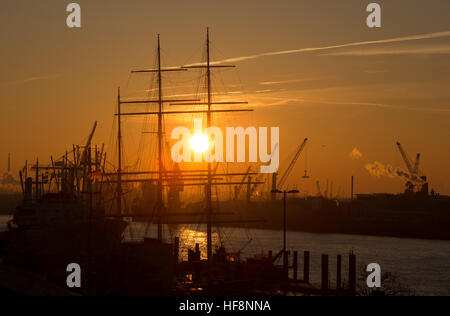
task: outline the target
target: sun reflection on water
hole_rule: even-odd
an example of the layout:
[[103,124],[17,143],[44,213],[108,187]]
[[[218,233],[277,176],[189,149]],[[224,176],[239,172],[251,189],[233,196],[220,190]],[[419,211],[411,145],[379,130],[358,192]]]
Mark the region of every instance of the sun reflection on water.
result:
[[[206,231],[202,230],[204,227],[199,227],[195,229],[183,226],[166,226],[164,232],[164,240],[169,243],[173,243],[175,237],[180,237],[180,260],[187,260],[189,250],[195,250],[196,244],[199,244],[199,248],[201,252],[201,259],[207,259],[207,238]],[[125,231],[123,236],[125,242],[141,242],[145,238],[156,238],[157,234],[157,227],[156,225],[139,222],[131,222]],[[213,231],[212,236],[213,250],[222,244],[220,236],[217,232]]]

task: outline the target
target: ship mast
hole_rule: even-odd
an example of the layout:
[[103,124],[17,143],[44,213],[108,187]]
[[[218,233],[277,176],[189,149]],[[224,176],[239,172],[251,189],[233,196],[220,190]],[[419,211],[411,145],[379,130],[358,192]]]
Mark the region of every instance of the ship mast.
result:
[[[158,195],[157,199],[158,223],[158,239],[162,241],[163,216],[162,211],[164,206],[163,195],[164,182],[170,179],[164,179],[163,174],[164,169],[163,164],[162,150],[163,138],[163,116],[168,115],[201,114],[207,114],[207,126],[211,128],[212,122],[212,113],[218,113],[241,112],[249,112],[254,110],[244,109],[225,109],[215,110],[211,107],[215,104],[225,105],[236,104],[247,104],[247,102],[213,102],[212,95],[211,70],[215,68],[233,68],[236,66],[228,65],[212,65],[210,57],[210,49],[209,28],[207,31],[207,60],[206,64],[181,67],[162,68],[161,63],[161,57],[160,40],[158,35],[158,62],[157,69],[132,71],[132,73],[157,73],[158,77],[158,89],[159,91],[158,100],[118,100],[122,104],[141,104],[156,103],[160,106],[157,112],[143,112],[121,113],[117,115],[122,116],[158,115],[158,166]],[[177,100],[163,99],[162,86],[162,72],[186,71],[189,69],[206,69],[207,74],[207,91],[208,97],[207,102],[203,103],[196,99],[192,100]],[[212,229],[213,219],[212,196],[212,186],[215,185],[212,168],[212,163],[208,161],[207,183],[197,184],[206,186],[206,203],[207,225],[207,246],[208,260],[212,260]],[[172,103],[175,105],[207,105],[207,110],[168,111],[164,111],[163,103]],[[196,180],[204,179],[201,177]],[[224,185],[220,183],[216,185]]]
[[118,89],[118,115],[117,113],[118,119],[118,160],[117,181],[117,199],[116,201],[117,205],[117,209],[118,215],[122,215],[122,147],[121,120],[121,105],[120,86]]
[[[234,68],[234,65],[211,65],[211,50],[209,28],[207,28],[206,49],[206,65],[201,65],[189,66],[185,68],[193,68],[204,69],[206,70],[207,88],[207,109],[206,113],[207,117],[207,128],[211,127],[212,123],[212,114],[218,112],[224,113],[229,112],[244,112],[253,111],[248,109],[238,110],[213,110],[211,105],[218,104],[247,104],[247,102],[213,102],[212,97],[212,92],[211,71],[215,68]],[[213,178],[212,167],[212,162],[208,162],[208,174],[206,186],[206,206],[207,228],[207,257],[210,263],[212,259],[212,232],[213,218],[212,195]]]
[[[211,162],[208,162],[208,175],[206,191],[206,202],[207,224],[207,256],[209,262],[212,257],[212,203],[212,185]],[[209,28],[207,28],[207,66],[206,70],[207,74],[207,87],[208,101],[207,124],[207,128],[210,128],[212,123],[211,120],[212,115],[211,110],[212,99],[211,90],[211,74],[210,53],[210,49]]]
[[[132,73],[157,73],[158,89],[158,100],[121,101],[119,97],[119,104],[133,104],[158,103],[158,111],[149,113],[145,112],[139,113],[126,113],[122,115],[157,115],[158,119],[157,133],[158,143],[158,168],[157,172],[158,176],[157,183],[157,199],[155,207],[157,216],[158,234],[158,240],[163,242],[163,217],[164,201],[163,192],[164,188],[163,183],[163,173],[164,169],[163,154],[163,139],[164,135],[163,130],[163,117],[165,113],[164,110],[164,103],[171,102],[187,102],[198,101],[196,100],[164,100],[163,95],[162,72],[186,71],[188,69],[178,68],[172,68],[162,69],[161,60],[161,53],[160,36],[158,33],[157,42],[157,69],[132,71]],[[118,113],[119,117],[123,114]]]
[[158,106],[159,104],[158,113],[158,172],[157,196],[156,209],[157,207],[158,227],[158,240],[161,241],[163,240],[163,227],[162,223],[163,201],[163,185],[162,181],[163,163],[162,149],[163,139],[163,130],[162,126],[163,114],[162,83],[161,57],[160,35],[158,33],[157,59],[158,59],[157,71],[158,79]]

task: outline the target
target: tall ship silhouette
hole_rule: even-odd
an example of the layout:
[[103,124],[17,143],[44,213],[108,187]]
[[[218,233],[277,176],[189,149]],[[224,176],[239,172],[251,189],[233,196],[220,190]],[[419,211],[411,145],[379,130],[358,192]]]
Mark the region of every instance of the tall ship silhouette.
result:
[[[219,114],[249,112],[253,110],[241,108],[248,102],[215,100],[212,85],[212,74],[214,70],[233,68],[233,65],[216,64],[211,59],[211,45],[208,28],[205,52],[205,61],[187,66],[163,68],[161,60],[161,49],[159,35],[158,40],[155,69],[135,70],[131,74],[150,74],[156,87],[151,90],[157,94],[144,99],[123,98],[119,87],[115,120],[116,156],[110,161],[103,146],[95,146],[92,142],[97,126],[96,122],[84,146],[75,146],[58,159],[50,159],[51,163],[45,166],[37,160],[31,167],[27,164],[20,173],[23,201],[16,209],[13,220],[8,225],[10,230],[0,236],[1,251],[5,258],[5,265],[18,271],[33,271],[52,283],[64,287],[67,275],[66,266],[71,263],[79,263],[86,274],[80,294],[95,295],[222,295],[263,293],[277,295],[283,278],[283,268],[274,264],[283,254],[283,250],[274,256],[262,254],[244,261],[240,251],[231,253],[226,250],[222,239],[212,230],[222,225],[247,222],[241,219],[226,220],[233,212],[219,210],[213,200],[216,188],[243,185],[261,185],[261,181],[239,181],[242,177],[258,173],[240,172],[220,172],[218,163],[203,163],[191,170],[183,169],[168,159],[165,123],[176,116],[185,118],[189,115],[206,117],[206,127],[212,126],[213,118]],[[124,167],[125,156],[123,134],[123,120],[127,117],[142,117],[151,131],[144,132],[156,138],[150,169]],[[205,84],[205,91],[196,93],[194,98],[165,97],[163,81],[165,73],[185,72],[199,70]],[[183,236],[176,236],[171,232],[183,225],[204,225],[206,229],[203,242],[192,245],[183,241]],[[188,187],[200,188],[204,195],[193,211],[181,206],[180,193]],[[144,106],[146,110],[133,112],[122,111],[125,105]],[[144,193],[139,199],[132,192],[137,188]],[[166,110],[173,106],[186,108],[181,110]],[[262,221],[251,219],[248,223]],[[227,105],[236,107],[224,109]],[[251,242],[251,238],[243,246]]]

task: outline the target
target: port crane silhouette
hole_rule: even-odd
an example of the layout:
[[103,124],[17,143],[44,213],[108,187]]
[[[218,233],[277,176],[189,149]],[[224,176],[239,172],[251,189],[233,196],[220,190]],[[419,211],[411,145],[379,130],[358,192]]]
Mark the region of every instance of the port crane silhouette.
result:
[[404,161],[410,176],[410,181],[415,182],[422,183],[425,181],[424,177],[420,177],[419,174],[419,170],[421,158],[421,154],[417,153],[415,162],[413,166],[400,142],[397,142],[396,144],[399,150]]
[[416,156],[416,159],[414,165],[410,161],[403,147],[399,141],[396,144],[398,148],[408,170],[409,174],[402,174],[403,177],[406,178],[406,192],[413,193],[417,187],[422,187],[421,191],[428,193],[428,188],[427,177],[419,174],[419,170],[421,158],[421,154],[419,152]]
[[279,187],[282,188],[285,184],[294,167],[296,163],[300,157],[308,141],[308,138],[305,138],[303,142],[299,147],[293,159],[288,167],[284,173],[279,183]]

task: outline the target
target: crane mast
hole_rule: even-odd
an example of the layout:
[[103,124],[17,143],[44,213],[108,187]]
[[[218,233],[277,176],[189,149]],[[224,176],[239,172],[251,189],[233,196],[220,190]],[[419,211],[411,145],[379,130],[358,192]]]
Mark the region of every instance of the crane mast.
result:
[[279,186],[281,188],[283,187],[291,172],[299,158],[308,141],[308,138],[306,138],[300,146],[295,155],[293,159],[285,172],[282,177],[280,181]]
[[414,170],[411,163],[404,150],[400,142],[397,142],[397,146],[401,154],[409,172],[412,174],[414,174]]
[[420,163],[421,155],[419,152],[416,157],[416,160],[414,168],[413,173],[417,175],[419,172],[419,167]]
[[406,184],[406,192],[414,192],[415,188],[419,185],[421,185],[421,192],[428,194],[428,184],[426,176],[419,176],[419,170],[421,159],[421,153],[417,153],[415,162],[413,166],[407,156],[400,142],[396,142],[397,146],[408,169],[409,175],[405,175],[407,181]]

